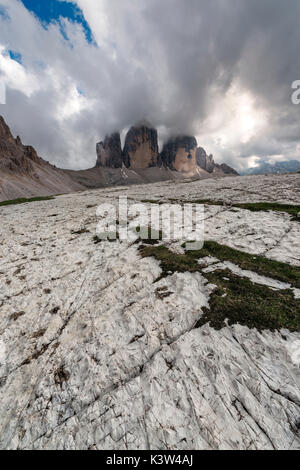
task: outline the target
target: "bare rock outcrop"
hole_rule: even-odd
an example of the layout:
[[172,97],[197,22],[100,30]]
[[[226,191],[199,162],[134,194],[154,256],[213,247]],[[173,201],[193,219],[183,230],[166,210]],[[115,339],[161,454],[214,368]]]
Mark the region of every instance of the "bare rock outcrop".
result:
[[23,145],[20,137],[18,136],[14,138],[8,126],[2,116],[0,116],[0,170],[20,174],[28,174],[34,171],[33,161],[38,164],[40,163],[40,159],[33,147]]
[[32,161],[36,163],[42,163],[42,161],[38,155],[35,149],[31,146],[24,146],[25,157],[30,159]]
[[97,168],[101,167],[118,168],[122,168],[122,152],[120,135],[118,132],[114,132],[113,134],[106,136],[104,142],[97,143],[96,149],[97,155],[97,159],[96,166]]
[[208,155],[202,147],[197,148],[197,141],[194,136],[184,135],[172,136],[164,145],[161,154],[159,153],[158,142],[158,131],[145,121],[141,122],[131,127],[127,134],[123,151],[122,153],[120,134],[114,133],[106,137],[104,141],[97,144],[97,156],[96,169],[104,168],[111,169],[122,168],[122,164],[129,170],[139,171],[146,170],[150,168],[162,171],[162,167],[167,172],[181,173],[183,177],[196,176],[202,178],[213,176],[237,175],[237,172],[225,164],[220,165],[216,164],[212,155]]
[[127,168],[136,169],[143,169],[156,166],[159,164],[159,160],[158,139],[157,130],[153,128],[145,121],[130,128],[126,137],[123,153],[123,162]]
[[205,148],[199,147],[197,150],[197,162],[198,166],[209,173],[212,173],[215,167],[215,164],[214,159],[212,155],[208,155],[204,149]]
[[226,175],[232,175],[239,176],[239,173],[234,169],[225,163],[223,163],[219,165],[215,165]]
[[[96,450],[134,454],[136,450],[170,454],[177,450],[183,455],[192,450],[300,450],[300,331],[258,329],[248,324],[250,319],[258,320],[247,287],[242,293],[249,302],[249,310],[242,311],[230,302],[234,288],[233,275],[236,279],[236,295],[248,278],[253,288],[287,298],[288,286],[273,278],[261,276],[255,271],[260,255],[266,260],[284,262],[288,273],[300,266],[300,224],[291,220],[288,214],[269,211],[260,213],[238,208],[233,211],[214,205],[205,205],[205,239],[232,249],[249,253],[253,256],[252,271],[241,270],[242,256],[223,262],[211,256],[204,258],[195,273],[188,261],[191,257],[181,251],[182,240],[166,242],[151,247],[152,256],[144,257],[141,244],[127,240],[94,244],[93,236],[100,218],[96,216],[96,205],[110,203],[118,212],[119,196],[127,195],[133,205],[145,199],[145,193],[163,203],[208,199],[229,202],[283,201],[300,204],[300,175],[289,175],[228,178],[225,184],[223,179],[210,178],[190,184],[160,184],[111,189],[60,196],[54,200],[1,208],[0,345],[0,450]],[[206,315],[214,310],[216,301],[236,318],[217,329]],[[176,266],[175,256],[181,272],[166,270],[166,264]],[[267,305],[270,326],[273,319],[271,305]],[[154,253],[168,255],[163,264]],[[213,285],[212,276],[221,283],[220,288]],[[296,325],[297,312],[290,310]],[[141,224],[141,214],[137,214],[136,223]],[[99,174],[110,169],[93,169]]]
[[237,177],[238,173],[233,168],[228,165],[224,163],[220,164],[215,163],[213,156],[214,155],[208,155],[205,150],[204,148],[200,147],[197,150],[197,165],[204,170],[211,174],[214,174],[222,176],[227,175],[236,175]]
[[173,170],[185,173],[196,173],[197,169],[197,161],[196,157],[197,149],[197,141],[195,137],[191,136],[179,136],[170,139],[164,146],[161,154],[161,158],[163,165]]
[[75,191],[84,187],[72,180],[66,172],[55,167],[46,161],[39,157],[36,151],[32,146],[23,144],[19,136],[14,138],[9,127],[2,116],[0,116],[0,200],[13,199],[23,197],[44,196]]

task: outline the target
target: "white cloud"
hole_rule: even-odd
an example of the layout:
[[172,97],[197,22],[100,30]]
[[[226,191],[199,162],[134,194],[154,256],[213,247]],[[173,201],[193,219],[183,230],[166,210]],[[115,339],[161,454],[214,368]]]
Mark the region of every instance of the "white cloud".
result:
[[[204,148],[208,148],[214,155],[217,161],[221,163],[224,158],[224,154],[230,149],[231,154],[238,162],[239,156],[239,150],[242,144],[243,148],[253,139],[261,135],[266,131],[268,123],[268,111],[256,105],[255,97],[250,92],[246,90],[237,82],[233,82],[230,87],[224,95],[215,93],[211,100],[209,116],[198,126],[201,131],[197,136],[198,140]],[[249,165],[249,161],[240,163],[244,164]],[[249,158],[253,161],[253,155]]]
[[260,163],[260,157],[256,156],[252,156],[247,159],[247,167],[250,168],[258,167]]
[[0,69],[2,73],[1,78],[6,86],[20,91],[28,97],[29,97],[40,88],[38,77],[35,74],[28,71],[18,62],[10,58],[8,52],[4,46],[0,44]]
[[[46,28],[17,0],[0,0],[0,5],[6,8],[10,20],[0,17],[0,72],[7,86],[7,105],[1,105],[0,110],[15,133],[20,134],[25,142],[34,145],[42,156],[59,165],[75,168],[84,168],[95,165],[95,143],[107,133],[117,129],[121,130],[144,118],[150,120],[160,131],[161,140],[172,133],[180,132],[196,134],[200,145],[215,154],[217,162],[225,161],[241,169],[256,158],[269,158],[280,154],[287,158],[299,158],[300,152],[298,143],[299,109],[291,104],[290,86],[300,68],[297,46],[300,35],[299,21],[300,3],[292,0],[289,10],[278,0],[239,0],[188,0],[85,0],[76,0],[91,28],[96,44],[88,43],[82,26],[64,19],[61,25],[54,22]],[[22,65],[5,54],[8,49],[22,54]],[[65,40],[61,33],[62,25],[69,41]],[[289,41],[289,36],[293,33],[294,41]]]

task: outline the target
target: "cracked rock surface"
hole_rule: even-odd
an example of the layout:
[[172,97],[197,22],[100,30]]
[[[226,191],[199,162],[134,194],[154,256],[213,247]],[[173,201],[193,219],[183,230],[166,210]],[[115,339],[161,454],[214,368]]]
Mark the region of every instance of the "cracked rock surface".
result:
[[[96,206],[102,203],[117,203],[118,196],[127,195],[131,202],[138,202],[150,196],[162,202],[172,199],[217,199],[226,202],[225,206],[205,206],[205,237],[234,248],[300,266],[300,224],[285,213],[259,212],[231,208],[229,203],[267,201],[300,204],[300,175],[240,177],[192,182],[168,182],[124,188],[112,188],[59,196],[53,200],[0,208],[0,449],[300,449],[300,334],[285,330],[260,332],[238,324],[216,331],[207,324],[199,328],[195,327],[214,290],[205,277],[205,272],[173,274],[156,282],[162,272],[159,263],[150,257],[141,259],[137,244],[117,241],[93,244],[97,223]],[[266,278],[266,284],[278,289],[286,287]],[[246,274],[256,283],[255,274]]]

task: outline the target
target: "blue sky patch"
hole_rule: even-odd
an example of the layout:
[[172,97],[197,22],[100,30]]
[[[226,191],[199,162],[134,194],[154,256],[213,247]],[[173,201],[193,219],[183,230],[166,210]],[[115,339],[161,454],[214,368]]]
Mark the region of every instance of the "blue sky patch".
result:
[[17,52],[12,50],[8,50],[8,53],[11,59],[16,61],[21,64],[22,64],[22,56],[21,54]]
[[[86,38],[89,43],[93,43],[95,42],[90,28],[84,17],[84,16],[81,10],[76,4],[72,2],[70,3],[65,1],[53,0],[22,0],[23,4],[28,10],[32,12],[38,17],[42,24],[47,25],[53,21],[58,21],[60,17],[62,17],[74,22],[81,24],[84,30]],[[61,32],[66,40],[67,38],[64,32],[63,28],[61,28]]]

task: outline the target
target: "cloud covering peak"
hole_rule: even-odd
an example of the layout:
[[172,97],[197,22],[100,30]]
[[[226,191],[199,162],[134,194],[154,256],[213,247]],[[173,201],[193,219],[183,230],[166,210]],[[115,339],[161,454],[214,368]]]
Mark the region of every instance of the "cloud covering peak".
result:
[[[291,83],[300,76],[300,59],[297,49],[300,41],[300,2],[295,0],[191,0],[79,0],[70,3],[79,8],[92,33],[93,41],[89,41],[83,24],[73,19],[57,15],[46,25],[18,0],[0,0],[0,79],[5,81],[7,89],[7,105],[0,105],[0,114],[4,115],[14,132],[20,134],[24,142],[34,145],[42,156],[59,166],[73,168],[86,168],[95,164],[95,143],[109,132],[126,128],[138,121],[146,119],[158,128],[162,141],[172,134],[185,133],[196,135],[199,144],[215,155],[216,161],[225,161],[238,169],[248,166],[257,157],[266,159],[276,155],[288,159],[300,158],[299,136],[300,107],[291,104]],[[12,50],[19,60],[11,55]]]

